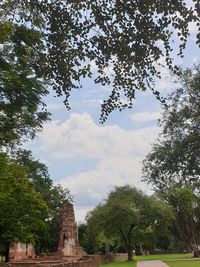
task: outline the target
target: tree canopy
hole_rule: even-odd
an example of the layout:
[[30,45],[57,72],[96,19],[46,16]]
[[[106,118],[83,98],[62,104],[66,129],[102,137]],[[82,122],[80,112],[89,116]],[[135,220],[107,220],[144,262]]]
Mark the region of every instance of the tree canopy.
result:
[[104,237],[104,244],[112,244],[112,239],[118,242],[118,244],[123,244],[128,255],[128,260],[132,260],[133,250],[134,248],[139,253],[141,253],[141,244],[147,240],[148,235],[152,233],[155,224],[159,225],[161,222],[166,224],[174,217],[169,206],[163,202],[153,197],[148,197],[139,190],[128,185],[127,186],[117,187],[112,191],[110,193],[104,203],[100,204],[92,211],[88,214],[87,219],[88,226],[93,233],[94,236],[98,238],[98,236]]
[[1,247],[6,249],[5,253],[7,254],[8,252],[9,245],[11,241],[28,242],[35,244],[35,247],[38,254],[50,251],[55,251],[58,245],[60,214],[60,207],[65,200],[72,200],[69,190],[63,188],[59,185],[54,185],[53,181],[50,177],[46,166],[42,163],[34,159],[30,151],[20,150],[10,157],[4,153],[0,153],[0,204],[1,208],[0,213],[0,241]]
[[48,208],[44,200],[35,192],[34,185],[29,181],[27,176],[26,169],[16,163],[9,160],[5,154],[1,153],[0,156],[0,223],[0,242],[7,250],[11,241],[16,241],[29,242],[36,243],[40,238],[38,234],[42,230],[46,233],[46,227],[45,220],[48,216]]
[[174,92],[170,95],[167,101],[167,106],[164,107],[163,114],[160,124],[162,129],[159,139],[153,146],[152,150],[147,156],[144,162],[143,172],[145,181],[152,185],[159,196],[171,205],[175,218],[174,223],[170,226],[170,230],[177,238],[183,242],[189,251],[195,251],[194,256],[200,256],[198,245],[200,241],[199,238],[200,216],[199,212],[200,182],[199,155],[200,147],[200,122],[200,76],[199,65],[194,69],[186,70],[181,77],[181,86]]
[[[71,196],[68,189],[64,189],[59,185],[55,185],[49,174],[46,166],[37,160],[35,160],[30,151],[21,150],[15,145],[20,145],[26,140],[35,137],[36,132],[42,129],[43,123],[50,118],[50,113],[47,111],[44,98],[48,95],[49,77],[48,67],[49,59],[46,54],[47,48],[47,44],[44,32],[39,26],[35,20],[33,24],[32,17],[28,21],[26,15],[30,14],[33,1],[1,1],[0,6],[0,152],[7,151],[7,153],[0,153],[0,204],[1,208],[0,215],[0,239],[1,247],[8,249],[10,241],[31,242],[35,244],[39,253],[49,251],[55,250],[57,246],[57,242],[59,223],[59,208],[63,201],[72,197]],[[36,11],[40,13],[41,9]]]
[[174,185],[179,186],[190,186],[199,192],[200,178],[199,160],[200,154],[199,155],[200,143],[200,129],[199,125],[200,111],[200,101],[199,103],[200,95],[200,75],[199,67],[194,70],[186,70],[181,79],[181,85],[169,98],[167,102],[167,106],[163,107],[163,115],[161,121],[162,132],[161,132],[159,140],[153,145],[152,150],[147,156],[144,162],[143,172],[144,174],[144,178],[149,184],[153,185],[154,189],[158,191],[165,191],[165,189]]
[[47,166],[34,158],[31,151],[23,150],[22,149],[15,152],[12,157],[15,162],[21,166],[25,168],[29,181],[33,184],[35,191],[42,199],[48,207],[48,215],[45,220],[46,230],[41,229],[40,234],[40,239],[37,243],[37,249],[39,253],[47,251],[56,251],[58,244],[59,233],[60,217],[60,208],[63,202],[67,200],[72,201],[72,197],[69,189],[64,189],[60,184],[56,185],[50,176],[48,170]]
[[165,191],[165,193],[161,196],[171,205],[174,215],[174,220],[170,227],[171,231],[175,237],[183,242],[188,251],[194,251],[194,256],[198,257],[200,256],[199,247],[200,238],[199,234],[200,228],[200,199],[199,194],[195,194],[192,188],[184,186],[182,187],[174,186]]
[[[58,96],[65,95],[65,104],[69,108],[68,99],[72,90],[81,87],[82,78],[92,77],[91,62],[97,66],[97,72],[93,78],[96,83],[113,86],[109,99],[103,101],[102,108],[101,121],[104,121],[112,110],[117,109],[121,110],[126,107],[132,107],[135,91],[150,88],[160,100],[160,93],[154,90],[154,81],[156,77],[160,77],[160,59],[164,58],[169,69],[174,73],[180,72],[178,68],[174,63],[172,56],[173,49],[172,40],[176,39],[179,46],[177,54],[182,57],[189,34],[189,23],[194,22],[199,28],[200,14],[199,0],[193,0],[191,7],[183,0],[158,1],[154,0],[136,1],[111,0],[107,1],[100,0],[96,1],[88,0],[83,1],[43,0],[5,0],[0,4],[1,18],[1,28],[9,27],[12,31],[11,45],[18,44],[18,50],[14,52],[20,60],[18,67],[26,66],[35,78],[42,77],[48,80],[55,90]],[[3,45],[0,50],[5,51],[7,44],[3,37]],[[196,42],[200,46],[200,33],[196,34]],[[3,65],[7,66],[7,59],[3,58]],[[125,95],[126,102],[122,101]]]
[[42,63],[41,47],[43,47],[41,43],[41,36],[39,32],[29,29],[23,25],[19,26],[9,21],[4,21],[1,16],[0,27],[0,147],[5,146],[10,146],[14,144],[18,144],[27,138],[34,138],[36,131],[40,130],[44,121],[48,119],[50,114],[46,111],[43,99],[48,93],[47,84],[44,79],[40,79],[45,77],[41,75]]

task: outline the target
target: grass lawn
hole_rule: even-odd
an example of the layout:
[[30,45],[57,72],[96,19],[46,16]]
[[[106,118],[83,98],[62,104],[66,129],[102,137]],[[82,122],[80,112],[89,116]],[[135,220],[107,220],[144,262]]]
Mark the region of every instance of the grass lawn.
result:
[[135,261],[127,262],[129,261],[117,261],[115,262],[114,262],[107,264],[100,265],[100,267],[104,267],[102,266],[109,267],[136,267],[137,262]]
[[[165,254],[161,255],[156,255],[144,256],[140,256],[134,257],[134,261],[130,262],[126,261],[117,261],[112,263],[101,265],[103,267],[103,266],[108,267],[136,267],[137,263],[137,261],[148,260],[161,260],[165,262],[171,267],[200,267],[200,260],[194,261],[196,260],[192,261],[192,259],[192,254]],[[180,260],[183,259],[191,259],[191,260],[187,261]],[[175,260],[178,259],[178,261],[172,261]]]
[[173,267],[199,267],[200,265],[200,260],[183,261],[181,261],[181,260],[179,261],[175,261],[165,262],[168,266]]
[[159,260],[166,261],[176,259],[187,259],[192,258],[193,255],[191,253],[187,254],[166,254],[158,255],[142,256],[138,256],[133,258],[137,261],[142,260],[142,261],[145,260]]

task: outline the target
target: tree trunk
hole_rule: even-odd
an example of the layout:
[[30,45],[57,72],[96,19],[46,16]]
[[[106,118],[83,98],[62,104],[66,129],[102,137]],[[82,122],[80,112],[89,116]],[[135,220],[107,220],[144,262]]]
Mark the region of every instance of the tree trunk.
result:
[[5,247],[5,261],[8,262],[9,260],[9,254],[10,244],[6,244]]
[[128,261],[132,261],[133,259],[133,251],[132,247],[128,247],[127,250],[128,257]]
[[135,255],[138,256],[143,255],[142,250],[140,243],[136,243],[135,246]]
[[193,258],[199,258],[200,256],[200,250],[197,250],[193,252]]
[[107,244],[106,243],[104,249],[105,247],[105,253],[106,255],[109,254],[109,245]]

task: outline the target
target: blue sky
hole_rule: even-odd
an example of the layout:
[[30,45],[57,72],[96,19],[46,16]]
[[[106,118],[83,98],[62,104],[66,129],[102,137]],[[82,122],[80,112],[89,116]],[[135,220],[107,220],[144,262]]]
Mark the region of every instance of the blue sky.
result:
[[[160,116],[160,105],[159,101],[155,99],[151,92],[137,93],[133,109],[120,112],[116,111],[111,114],[104,125],[99,124],[100,110],[101,101],[107,97],[111,89],[109,88],[96,85],[90,80],[85,80],[84,85],[82,90],[73,92],[70,98],[71,111],[67,111],[63,103],[61,98],[54,97],[53,92],[47,97],[46,102],[49,110],[52,114],[52,121],[45,124],[42,132],[38,134],[37,138],[25,145],[34,152],[32,153],[48,166],[51,176],[55,183],[59,183],[64,187],[69,188],[74,196],[74,201],[76,217],[77,221],[83,221],[87,212],[94,207],[105,198],[108,192],[116,185],[130,184],[138,187],[147,192],[151,191],[150,187],[141,182],[141,173],[142,161],[150,150],[152,144],[156,139],[160,130],[157,125],[157,120]],[[176,58],[177,63],[185,67],[190,67],[193,63],[197,63],[200,55],[199,49],[195,44],[194,38],[196,29],[191,23],[190,28],[192,34],[189,39],[184,59]],[[162,79],[156,81],[156,87],[164,96],[180,85],[174,82],[175,78],[170,76],[169,71],[165,68],[161,70],[162,75]]]

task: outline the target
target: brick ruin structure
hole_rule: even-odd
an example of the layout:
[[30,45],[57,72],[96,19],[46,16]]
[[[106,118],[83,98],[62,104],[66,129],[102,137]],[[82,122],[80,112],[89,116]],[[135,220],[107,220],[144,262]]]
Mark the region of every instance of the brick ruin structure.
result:
[[31,259],[35,258],[35,249],[33,244],[28,244],[17,242],[11,242],[9,252],[9,261],[10,261],[14,262],[23,260],[27,259]]
[[74,209],[72,204],[68,202],[64,203],[61,209],[60,232],[59,236],[58,253],[65,257],[80,257],[84,255],[85,254],[79,244],[78,233],[78,229],[77,225],[75,221]]
[[[67,201],[61,206],[60,212],[60,228],[58,248],[56,252],[52,253],[45,257],[37,257],[37,261],[39,259],[43,260],[44,259],[49,260],[53,259],[57,260],[60,259],[65,258],[65,260],[71,260],[80,258],[86,254],[82,249],[79,244],[78,233],[78,229],[77,225],[75,221],[74,209],[72,204]],[[10,246],[9,255],[9,261],[15,262],[29,259],[33,259],[36,257],[34,247],[34,245],[30,244],[26,244],[18,242],[12,242]]]
[[58,248],[56,252],[49,254],[45,256],[35,256],[34,246],[31,244],[16,243],[14,242],[11,244],[9,256],[10,256],[10,261],[4,267],[53,267],[51,266],[60,267],[95,267],[101,264],[107,263],[111,262],[116,259],[122,259],[127,258],[126,254],[119,254],[97,255],[87,255],[82,249],[79,244],[78,233],[78,229],[75,220],[73,205],[66,201],[62,206],[60,212],[61,219],[60,220],[60,228]]

